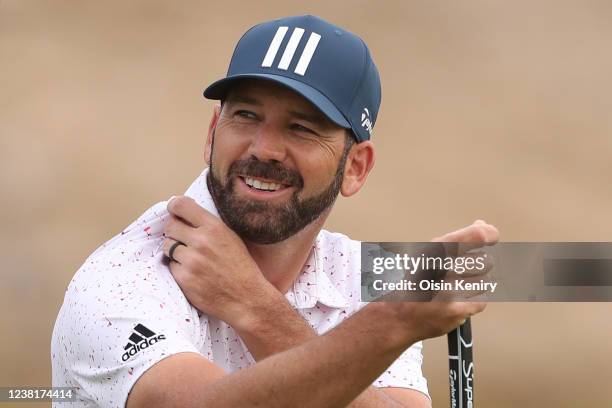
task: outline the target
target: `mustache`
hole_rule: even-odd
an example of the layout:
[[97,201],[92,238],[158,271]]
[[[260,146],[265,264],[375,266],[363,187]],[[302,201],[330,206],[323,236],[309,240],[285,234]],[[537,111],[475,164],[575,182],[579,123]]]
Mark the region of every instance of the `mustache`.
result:
[[288,169],[284,167],[279,163],[269,162],[265,162],[255,159],[236,160],[230,167],[228,171],[228,176],[241,176],[239,175],[254,177],[269,179],[282,184],[293,186],[299,188],[303,188],[303,179],[297,171]]

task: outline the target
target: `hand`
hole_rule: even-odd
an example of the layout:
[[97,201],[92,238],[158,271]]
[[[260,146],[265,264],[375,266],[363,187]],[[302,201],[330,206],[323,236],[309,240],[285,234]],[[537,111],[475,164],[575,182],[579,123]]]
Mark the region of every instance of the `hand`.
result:
[[186,245],[178,245],[173,253],[174,260],[170,260],[169,268],[174,278],[191,304],[204,313],[218,318],[237,328],[253,308],[253,303],[259,298],[267,296],[266,292],[271,286],[262,274],[243,242],[236,234],[219,219],[200,206],[191,197],[179,196],[168,202],[168,208],[171,218],[165,227],[164,232],[166,239],[163,244],[164,255],[169,256],[169,248],[178,240]]
[[[421,340],[446,334],[464,322],[469,317],[483,311],[486,306],[486,302],[478,301],[461,302],[455,301],[442,301],[434,299],[433,301],[423,302],[386,302],[387,306],[393,309],[395,315],[400,319],[411,334],[414,340]],[[432,242],[442,242],[457,243],[457,245],[449,245],[447,249],[451,249],[449,256],[463,256],[467,252],[483,246],[494,245],[499,239],[499,232],[495,227],[481,220],[477,220],[469,226],[433,239]],[[490,270],[491,265],[487,264],[484,270],[479,273],[461,277],[466,281],[480,279]],[[475,297],[481,294],[481,292],[474,292],[467,295],[463,294],[465,298]]]

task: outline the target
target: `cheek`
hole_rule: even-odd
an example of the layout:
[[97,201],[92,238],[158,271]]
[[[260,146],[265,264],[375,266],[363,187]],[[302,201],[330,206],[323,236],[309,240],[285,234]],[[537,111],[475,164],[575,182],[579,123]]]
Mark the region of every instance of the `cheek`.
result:
[[248,144],[240,141],[240,138],[232,138],[232,134],[224,134],[220,135],[218,131],[213,142],[211,159],[217,175],[225,175],[231,164],[237,160],[242,159],[248,148]]
[[336,175],[341,157],[344,149],[344,144],[336,143],[314,143],[310,146],[301,146],[297,149],[292,148],[292,156],[296,165],[296,169],[301,175],[304,181],[304,190],[311,192],[320,192],[327,188],[334,179]]
[[316,160],[301,160],[298,164],[298,171],[302,176],[304,183],[304,190],[310,192],[319,192],[325,190],[333,180],[335,178],[337,167],[337,159],[329,159],[325,160],[320,154]]

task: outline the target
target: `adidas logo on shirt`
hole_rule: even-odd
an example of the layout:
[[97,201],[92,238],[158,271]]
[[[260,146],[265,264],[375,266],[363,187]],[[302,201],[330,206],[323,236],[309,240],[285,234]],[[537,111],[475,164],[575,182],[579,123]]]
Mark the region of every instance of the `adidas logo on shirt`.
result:
[[158,335],[141,324],[137,324],[134,328],[132,333],[129,338],[129,342],[124,347],[125,352],[122,356],[122,361],[126,361],[140,351],[147,348],[160,341],[166,339],[165,335],[162,334]]

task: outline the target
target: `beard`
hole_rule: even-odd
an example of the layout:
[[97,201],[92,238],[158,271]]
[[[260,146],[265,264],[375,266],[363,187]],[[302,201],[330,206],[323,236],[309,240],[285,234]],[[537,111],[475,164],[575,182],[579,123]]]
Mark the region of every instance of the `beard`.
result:
[[[303,179],[298,172],[286,168],[276,162],[265,162],[254,159],[239,160],[231,164],[227,176],[227,181],[224,185],[216,173],[211,153],[210,169],[207,179],[207,184],[220,216],[225,223],[244,240],[259,244],[273,244],[284,240],[296,234],[316,219],[335,202],[343,182],[343,171],[351,144],[348,138],[333,181],[320,193],[310,197],[300,198],[299,194],[303,188]],[[291,197],[286,203],[274,204],[263,201],[241,199],[235,195],[235,182],[239,175],[269,179],[296,188]]]

